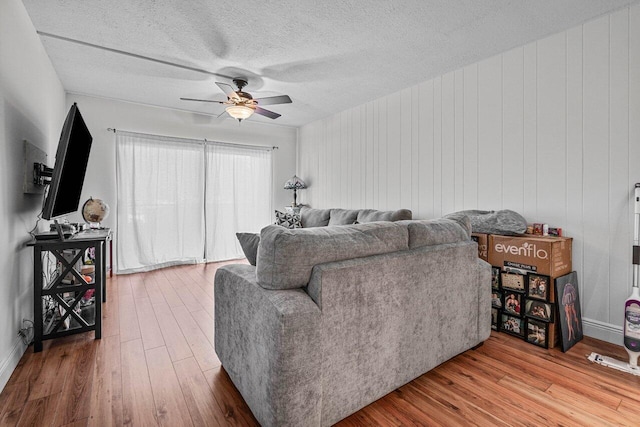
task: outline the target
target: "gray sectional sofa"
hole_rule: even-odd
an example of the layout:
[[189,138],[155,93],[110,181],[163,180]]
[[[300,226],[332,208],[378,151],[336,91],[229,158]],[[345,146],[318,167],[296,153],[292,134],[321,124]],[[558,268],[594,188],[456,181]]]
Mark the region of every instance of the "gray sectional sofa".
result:
[[470,222],[442,219],[429,221],[376,222],[289,230],[275,225],[264,228],[261,232],[256,265],[228,265],[218,269],[215,279],[215,348],[223,366],[262,426],[329,426],[458,354],[484,342],[490,335],[490,266],[477,258],[477,245],[470,238]]

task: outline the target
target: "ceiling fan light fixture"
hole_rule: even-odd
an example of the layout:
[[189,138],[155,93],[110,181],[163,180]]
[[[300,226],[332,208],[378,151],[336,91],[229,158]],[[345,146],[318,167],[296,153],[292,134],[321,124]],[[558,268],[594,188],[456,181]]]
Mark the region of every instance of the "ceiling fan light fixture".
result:
[[254,113],[254,109],[251,108],[245,105],[233,105],[226,108],[226,112],[232,117],[240,121],[249,118]]

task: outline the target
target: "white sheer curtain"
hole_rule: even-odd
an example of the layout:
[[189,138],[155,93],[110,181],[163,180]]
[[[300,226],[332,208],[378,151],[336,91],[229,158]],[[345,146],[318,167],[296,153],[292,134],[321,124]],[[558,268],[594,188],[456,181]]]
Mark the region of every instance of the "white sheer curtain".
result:
[[264,149],[252,149],[221,144],[211,144],[206,147],[207,180],[206,185],[206,261],[214,261],[244,257],[243,253],[235,235],[236,232],[257,232],[271,222],[272,151]]
[[200,262],[203,258],[204,236],[204,188],[205,176],[203,144],[172,138],[130,133],[118,131],[116,136],[117,154],[117,232],[116,236],[118,272],[123,273],[148,270],[176,264]]
[[254,148],[176,138],[117,131],[116,136],[117,183],[117,229],[116,240],[118,273],[145,271],[172,265],[239,258],[244,256],[235,236],[235,232],[257,232],[271,222],[272,153],[270,149]]

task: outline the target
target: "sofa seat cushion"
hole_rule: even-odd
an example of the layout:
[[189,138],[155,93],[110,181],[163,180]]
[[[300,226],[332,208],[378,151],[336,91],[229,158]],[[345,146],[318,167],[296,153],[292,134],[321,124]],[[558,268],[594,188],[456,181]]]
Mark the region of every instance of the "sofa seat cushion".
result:
[[406,225],[390,222],[376,222],[372,223],[345,226],[293,229],[291,230],[271,225],[262,229],[257,258],[256,278],[259,285],[268,289],[291,289],[305,287],[309,281],[313,267],[318,264],[392,252],[408,249],[408,230]]
[[409,237],[409,248],[411,249],[428,246],[461,242],[470,240],[470,226],[469,222],[441,218],[432,220],[424,220],[402,221],[397,224],[407,225]]
[[300,212],[301,218],[301,223],[303,228],[317,227],[321,227],[329,225],[330,215],[331,209],[315,209],[307,207],[302,207]]
[[391,221],[412,220],[412,211],[407,209],[402,209],[394,211],[380,211],[372,209],[363,209],[358,212],[357,219],[358,223],[365,223],[379,221]]

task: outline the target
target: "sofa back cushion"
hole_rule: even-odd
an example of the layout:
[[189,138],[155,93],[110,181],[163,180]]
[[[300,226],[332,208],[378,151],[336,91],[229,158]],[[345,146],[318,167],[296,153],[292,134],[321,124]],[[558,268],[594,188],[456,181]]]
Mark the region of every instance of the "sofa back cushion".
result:
[[358,210],[357,221],[360,223],[365,223],[379,221],[391,221],[412,220],[412,211],[407,209],[402,209],[394,211],[380,211],[372,209],[364,209],[359,211]]
[[345,209],[314,209],[305,206],[300,210],[302,228],[321,227],[329,225],[350,225],[356,223],[364,223],[382,221],[389,221],[412,220],[412,211],[407,209],[402,209],[394,211],[380,211],[372,209],[351,210]]
[[354,224],[357,219],[358,214],[359,210],[337,209],[330,209],[330,217],[328,225],[349,225]]
[[427,220],[402,221],[397,224],[407,225],[409,237],[409,248],[412,249],[427,246],[460,242],[470,240],[470,225],[469,220],[460,222],[455,220],[439,218],[441,219]]
[[309,281],[313,267],[318,264],[392,252],[408,249],[408,229],[406,225],[390,222],[379,222],[338,227],[320,227],[305,229],[286,229],[272,224],[262,229],[257,258],[256,278],[259,285],[267,289],[291,289],[305,287]]
[[301,223],[303,228],[316,227],[321,227],[329,225],[330,215],[331,209],[315,209],[307,207],[302,207],[300,212],[301,218]]

